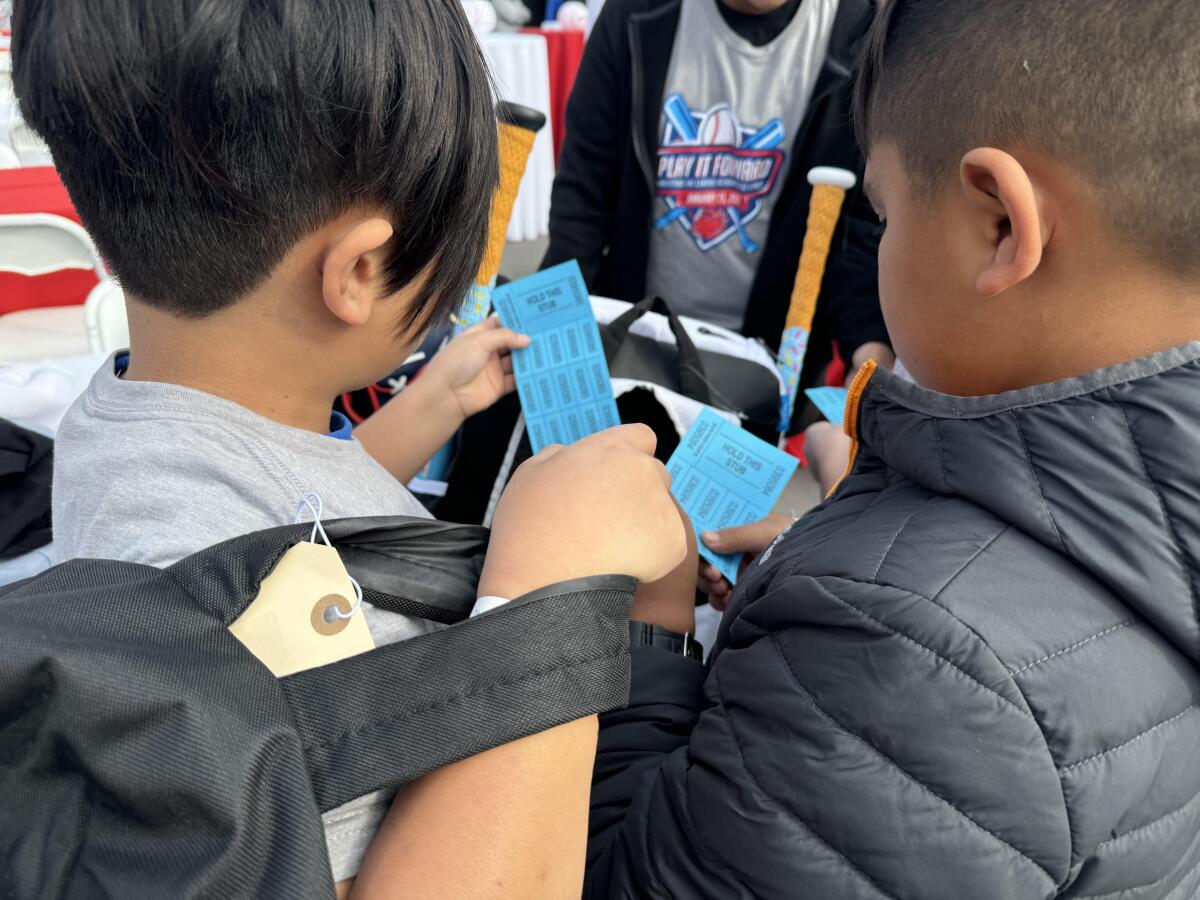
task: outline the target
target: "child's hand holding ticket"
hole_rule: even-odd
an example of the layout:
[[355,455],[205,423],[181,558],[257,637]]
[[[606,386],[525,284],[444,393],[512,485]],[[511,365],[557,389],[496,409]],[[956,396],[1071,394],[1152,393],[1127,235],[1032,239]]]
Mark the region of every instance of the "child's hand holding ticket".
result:
[[549,444],[567,444],[620,423],[598,329],[578,264],[573,260],[496,289],[493,302],[504,326],[531,336],[530,347],[512,352],[514,373],[532,449],[536,453]]
[[[706,409],[701,413],[668,462],[667,468],[673,479],[672,492],[690,518],[697,532],[713,531],[757,521],[769,513],[795,470],[798,460],[768,444]],[[740,554],[717,554],[701,544],[699,554],[712,563],[731,584],[736,583]]]
[[642,582],[657,582],[679,565],[687,550],[686,530],[668,490],[666,469],[652,456],[657,442],[652,431],[644,425],[626,425],[589,436],[567,447],[548,447],[521,465],[504,491],[492,522],[492,536],[479,588],[481,594],[513,598],[533,589],[567,579],[606,574],[627,574]]

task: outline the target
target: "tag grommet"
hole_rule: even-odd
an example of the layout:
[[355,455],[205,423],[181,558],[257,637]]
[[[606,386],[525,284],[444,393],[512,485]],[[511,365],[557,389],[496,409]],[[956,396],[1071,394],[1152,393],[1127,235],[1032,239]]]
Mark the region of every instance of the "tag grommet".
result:
[[[317,633],[328,636],[338,634],[347,627],[352,617],[353,608],[347,598],[339,594],[327,594],[314,604],[311,614],[311,625]],[[336,610],[341,616],[331,615],[330,610]]]

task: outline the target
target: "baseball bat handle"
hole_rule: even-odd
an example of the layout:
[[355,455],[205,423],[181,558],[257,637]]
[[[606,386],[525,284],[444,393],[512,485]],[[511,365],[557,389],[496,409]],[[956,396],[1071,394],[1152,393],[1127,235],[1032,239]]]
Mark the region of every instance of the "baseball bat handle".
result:
[[490,285],[498,273],[505,244],[505,237],[523,175],[538,132],[545,125],[546,117],[540,111],[502,100],[497,106],[499,161],[499,182],[492,200],[487,246],[475,280],[478,285]]
[[779,364],[785,387],[781,405],[780,430],[786,434],[791,422],[810,335],[833,238],[847,192],[855,186],[857,177],[853,172],[839,168],[817,167],[808,172],[808,181],[813,187],[806,230],[789,305],[784,331],[781,340]]
[[680,205],[669,210],[654,221],[652,226],[657,230],[662,230],[688,213],[689,209]]
[[830,184],[818,184],[813,187],[807,226],[790,300],[786,324],[787,328],[800,327],[810,332],[833,238],[846,193],[844,188]]

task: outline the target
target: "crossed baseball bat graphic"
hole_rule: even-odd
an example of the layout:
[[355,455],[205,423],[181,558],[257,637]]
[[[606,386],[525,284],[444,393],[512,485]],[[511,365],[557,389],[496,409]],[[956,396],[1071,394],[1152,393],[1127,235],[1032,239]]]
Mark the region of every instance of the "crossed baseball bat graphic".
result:
[[[689,143],[695,145],[699,143],[699,132],[690,109],[682,96],[677,93],[669,96],[664,106],[664,113],[672,127]],[[774,118],[738,146],[743,149],[768,150],[777,147],[783,140],[785,135],[781,120]],[[741,212],[735,207],[724,207],[733,223],[740,242],[747,253],[755,253],[760,246],[751,239],[746,231]],[[686,214],[690,208],[680,205],[668,211],[653,222],[655,230],[662,230]]]

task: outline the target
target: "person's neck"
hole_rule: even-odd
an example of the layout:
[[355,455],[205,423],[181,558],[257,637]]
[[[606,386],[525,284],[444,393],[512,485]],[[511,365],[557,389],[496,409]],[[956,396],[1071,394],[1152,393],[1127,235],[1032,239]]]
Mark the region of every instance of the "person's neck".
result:
[[[1098,269],[1092,278],[1063,281],[1072,286],[1058,290],[1055,303],[1039,308],[1035,299],[1026,308],[1031,333],[1012,368],[1006,384],[994,384],[974,393],[991,393],[1058,381],[1143,357],[1193,341],[1200,341],[1200,286],[1166,279],[1139,266]],[[1018,341],[1019,332],[1014,330],[1008,339]]]
[[770,14],[787,4],[788,0],[771,0],[770,4],[748,2],[748,0],[717,0],[727,8],[737,13],[754,16]]
[[192,388],[235,403],[275,422],[323,434],[329,430],[331,407],[338,392],[320,377],[320,357],[315,352],[282,349],[286,343],[280,331],[290,325],[258,312],[252,304],[241,304],[202,319],[182,319],[135,302],[128,302],[131,351],[129,365],[123,377],[129,380],[162,382]]

